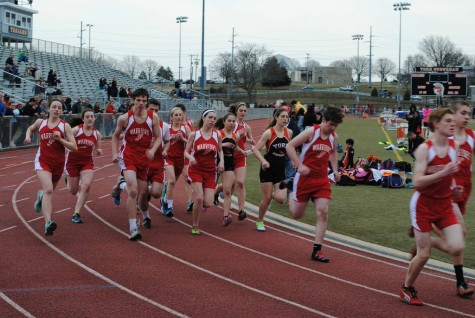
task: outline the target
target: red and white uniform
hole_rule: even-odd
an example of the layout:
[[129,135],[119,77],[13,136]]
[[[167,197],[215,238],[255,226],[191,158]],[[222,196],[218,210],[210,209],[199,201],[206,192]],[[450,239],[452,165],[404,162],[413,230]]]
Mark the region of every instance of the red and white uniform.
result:
[[94,165],[92,152],[98,139],[98,134],[96,129],[92,127],[92,131],[91,135],[86,135],[83,129],[83,125],[79,125],[77,133],[75,135],[76,142],[78,149],[76,152],[68,152],[66,159],[66,163],[65,172],[67,176],[74,177],[78,177],[81,171],[86,170],[94,170]]
[[65,138],[65,122],[62,120],[59,121],[58,125],[53,128],[48,128],[48,119],[43,119],[40,124],[39,131],[40,144],[35,159],[35,170],[42,170],[51,172],[53,183],[59,180],[64,170],[65,158],[65,147],[57,140],[53,139],[54,132],[59,131],[61,135],[61,138]]
[[191,182],[200,182],[203,184],[203,188],[207,188],[216,189],[216,159],[218,151],[218,131],[212,130],[211,138],[205,139],[202,135],[201,130],[196,130],[191,154],[197,162],[189,167],[188,175]]
[[[191,132],[194,131],[194,128],[192,120],[188,118],[185,118],[185,124],[183,124],[189,128]],[[185,157],[184,165],[189,165],[189,160],[186,158]]]
[[[163,150],[163,144],[170,140],[169,130],[169,126],[164,122],[160,119],[160,129],[162,138],[162,142],[155,153],[154,157],[150,164],[148,172],[148,178],[149,182],[153,182],[164,183],[164,168],[165,160],[162,154]],[[152,145],[154,141],[154,138],[152,138]]]
[[331,193],[330,182],[328,178],[328,163],[330,155],[334,150],[335,146],[335,132],[330,133],[326,139],[321,138],[321,128],[319,125],[315,125],[309,129],[315,130],[311,141],[302,145],[302,151],[300,157],[300,162],[310,168],[310,173],[304,176],[297,172],[294,181],[293,199],[298,202],[306,202],[310,199],[323,198],[331,199]]
[[170,145],[167,153],[167,157],[165,160],[165,165],[170,165],[174,167],[175,175],[177,178],[181,173],[185,163],[184,156],[184,152],[186,143],[183,139],[183,137],[187,138],[186,129],[183,123],[178,130],[173,129],[170,124],[169,129],[170,140],[169,138]]
[[[239,134],[241,138],[238,141],[238,145],[241,149],[245,150],[245,145],[247,138],[247,125],[244,121],[241,126],[238,122],[237,120],[233,131],[236,135]],[[235,169],[246,166],[246,155],[238,152],[234,152],[234,167]]]
[[[432,229],[431,223],[434,223],[439,229],[443,229],[451,225],[459,223],[453,211],[452,204],[452,187],[453,175],[448,175],[436,182],[423,188],[417,189],[413,194],[410,201],[410,209],[411,223],[414,228],[421,232],[430,232]],[[442,170],[448,163],[457,161],[457,155],[455,147],[455,142],[452,138],[448,140],[449,147],[446,155],[442,158],[437,156],[435,149],[431,140],[426,141],[428,149],[427,169],[425,175],[430,175]]]
[[472,171],[471,165],[472,161],[472,156],[474,152],[475,148],[475,132],[471,129],[465,129],[466,136],[466,140],[464,144],[460,145],[457,154],[457,159],[459,163],[459,170],[454,176],[457,185],[463,186],[463,190],[462,195],[452,200],[458,204],[461,211],[462,215],[464,215],[466,211],[466,205],[471,193],[472,187],[471,175]]
[[147,117],[145,121],[140,124],[136,122],[134,115],[133,110],[127,112],[128,118],[127,128],[124,131],[124,136],[120,150],[120,156],[119,165],[122,170],[131,170],[136,171],[137,178],[138,180],[147,181],[147,176],[148,168],[150,161],[146,154],[146,150],[150,148],[153,136],[153,130],[152,126],[153,122],[153,110],[147,110]]

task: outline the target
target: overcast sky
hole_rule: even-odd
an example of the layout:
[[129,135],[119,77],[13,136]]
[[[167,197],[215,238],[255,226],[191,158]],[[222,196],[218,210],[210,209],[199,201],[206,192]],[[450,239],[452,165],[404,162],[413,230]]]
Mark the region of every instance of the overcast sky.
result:
[[[370,26],[373,28],[373,59],[387,57],[398,65],[399,25],[399,11],[392,10],[395,1],[385,0],[233,0],[205,0],[205,65],[209,66],[213,59],[221,52],[231,52],[232,28],[236,31],[235,43],[237,47],[244,43],[264,44],[269,51],[305,62],[306,53],[325,66],[334,61],[357,55],[357,41],[352,39],[353,34],[363,34],[364,38],[360,43],[360,56],[369,55]],[[190,55],[201,54],[202,0],[148,0],[144,1],[116,0],[65,0],[61,1],[34,0],[32,8],[40,12],[34,16],[33,38],[79,46],[80,22],[84,22],[83,42],[87,49],[89,41],[87,24],[93,24],[91,31],[91,46],[103,53],[120,60],[126,55],[137,55],[141,60],[152,59],[164,66],[169,66],[177,78],[179,59],[179,26],[176,22],[177,16],[188,16],[188,22],[182,24],[182,74],[190,74]],[[473,17],[475,10],[475,0],[413,0],[409,11],[402,11],[402,64],[406,55],[418,53],[418,43],[428,35],[448,36],[467,55],[475,56],[475,35]]]

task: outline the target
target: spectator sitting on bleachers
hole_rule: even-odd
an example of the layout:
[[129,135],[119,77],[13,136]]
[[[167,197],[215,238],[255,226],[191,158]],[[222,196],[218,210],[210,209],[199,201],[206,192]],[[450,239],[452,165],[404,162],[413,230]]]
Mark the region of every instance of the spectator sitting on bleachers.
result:
[[13,65],[14,63],[13,59],[13,55],[10,55],[7,59],[5,63],[5,66],[9,65]]
[[108,86],[107,84],[107,80],[105,78],[101,78],[99,81],[99,89],[102,89],[107,91]]
[[63,107],[65,113],[70,114],[72,113],[72,107],[71,102],[72,104],[72,99],[70,97],[66,97],[64,102]]
[[41,99],[39,103],[40,115],[43,117],[47,117],[48,113],[47,100],[45,99]]
[[125,113],[130,109],[128,105],[128,101],[127,99],[123,99],[122,103],[121,104],[118,109],[118,112],[123,113]]
[[34,98],[30,98],[30,99],[25,105],[22,110],[22,115],[27,116],[33,117],[36,116],[40,116],[40,110],[37,103]]
[[121,86],[119,90],[119,97],[122,98],[127,98],[128,96],[127,90],[122,86]]
[[92,111],[93,107],[92,104],[91,105],[90,100],[91,99],[87,98],[86,97],[84,105],[84,109],[91,109]]
[[45,82],[41,80],[37,81],[36,80],[36,85],[34,87],[34,94],[45,94],[46,92]]
[[24,50],[20,50],[18,54],[18,63],[24,62],[28,63],[28,58],[27,54]]

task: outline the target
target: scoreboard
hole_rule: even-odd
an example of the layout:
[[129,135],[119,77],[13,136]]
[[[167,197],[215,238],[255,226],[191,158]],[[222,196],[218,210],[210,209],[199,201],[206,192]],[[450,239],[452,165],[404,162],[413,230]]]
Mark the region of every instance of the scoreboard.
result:
[[467,84],[468,78],[466,73],[458,72],[445,72],[441,73],[435,72],[417,72],[411,74],[411,95],[430,96],[467,96]]

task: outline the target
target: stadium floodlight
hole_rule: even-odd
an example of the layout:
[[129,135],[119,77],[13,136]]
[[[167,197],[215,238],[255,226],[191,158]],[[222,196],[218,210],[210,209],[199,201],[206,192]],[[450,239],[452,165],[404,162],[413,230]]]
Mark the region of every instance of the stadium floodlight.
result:
[[179,40],[179,66],[178,79],[181,79],[181,25],[182,23],[186,23],[188,19],[189,18],[184,16],[180,16],[176,18],[176,23],[179,23],[180,27]]
[[91,27],[95,26],[92,24],[86,24],[86,27],[90,28],[89,29],[89,35],[88,39],[89,45],[88,43],[89,49],[89,59],[91,59]]
[[399,11],[399,52],[398,73],[398,77],[397,79],[398,83],[397,100],[398,108],[399,110],[401,99],[401,31],[402,11],[411,9],[409,8],[411,4],[407,2],[401,2],[393,4],[394,11]]

